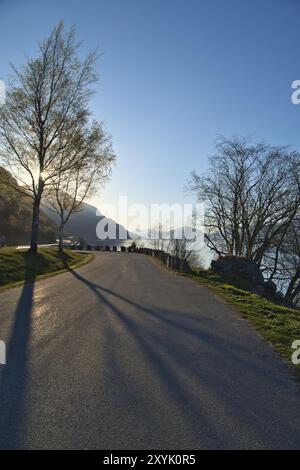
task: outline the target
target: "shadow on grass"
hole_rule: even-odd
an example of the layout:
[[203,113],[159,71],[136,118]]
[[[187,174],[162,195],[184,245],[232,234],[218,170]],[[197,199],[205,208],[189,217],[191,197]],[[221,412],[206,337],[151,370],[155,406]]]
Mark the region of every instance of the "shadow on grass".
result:
[[0,448],[5,449],[13,449],[22,447],[22,439],[24,434],[25,416],[26,391],[28,379],[28,346],[30,341],[31,325],[31,316],[33,304],[34,287],[35,275],[32,269],[33,255],[28,253],[24,256],[25,272],[25,282],[15,312],[9,341],[7,345],[6,365],[1,366],[2,372],[0,383]]

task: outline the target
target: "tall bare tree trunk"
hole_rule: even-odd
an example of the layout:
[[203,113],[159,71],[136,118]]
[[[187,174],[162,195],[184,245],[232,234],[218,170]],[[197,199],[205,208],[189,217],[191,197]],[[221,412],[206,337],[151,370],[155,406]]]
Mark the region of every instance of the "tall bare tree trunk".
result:
[[58,249],[60,253],[63,253],[63,236],[64,228],[64,224],[61,224],[59,228],[59,240]]
[[32,228],[31,233],[30,252],[33,253],[37,253],[38,243],[38,232],[39,228],[40,212],[40,200],[34,200],[32,218]]
[[35,196],[33,205],[32,222],[31,239],[30,246],[30,250],[28,250],[32,253],[37,253],[38,245],[38,234],[39,230],[40,214],[40,206],[43,192],[44,188],[44,182],[41,177],[40,177],[38,190],[36,195]]

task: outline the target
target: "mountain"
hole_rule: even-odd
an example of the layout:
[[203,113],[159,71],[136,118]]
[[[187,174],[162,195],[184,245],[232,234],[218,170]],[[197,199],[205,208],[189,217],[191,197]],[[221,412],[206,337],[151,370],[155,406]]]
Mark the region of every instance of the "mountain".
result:
[[[87,244],[96,245],[112,245],[121,244],[124,240],[131,239],[131,237],[127,230],[121,225],[109,218],[107,218],[97,210],[97,208],[84,202],[80,211],[73,213],[65,227],[65,231],[67,236],[77,239],[83,239]],[[115,233],[112,233],[111,239],[100,239],[97,235],[97,226],[99,234],[100,227],[99,222],[105,229],[109,225]],[[46,208],[42,209],[50,220],[57,225],[59,222],[59,216]]]
[[[32,209],[32,200],[30,196],[22,195],[17,191],[9,188],[1,182],[11,180],[12,185],[17,186],[17,182],[7,170],[0,166],[0,244],[2,240],[8,245],[26,245],[30,242]],[[130,235],[126,229],[112,220],[99,213],[95,207],[83,202],[82,210],[71,215],[70,219],[66,225],[66,236],[77,240],[82,239],[88,244],[97,245],[106,245],[121,244],[123,240],[131,239]],[[42,244],[55,243],[57,237],[58,229],[59,217],[46,207],[42,206],[40,214],[40,226],[38,243]],[[99,240],[96,233],[96,228],[101,220],[104,226],[109,223],[111,227],[116,227],[116,235],[109,240]]]
[[[5,181],[10,180],[13,185],[17,185],[16,181],[8,171],[0,166],[0,241],[10,245],[26,245],[30,242],[32,209],[32,200],[29,196],[23,195],[16,191],[7,187],[1,181]],[[55,243],[57,230],[56,225],[43,213],[41,213],[40,220],[39,243]]]

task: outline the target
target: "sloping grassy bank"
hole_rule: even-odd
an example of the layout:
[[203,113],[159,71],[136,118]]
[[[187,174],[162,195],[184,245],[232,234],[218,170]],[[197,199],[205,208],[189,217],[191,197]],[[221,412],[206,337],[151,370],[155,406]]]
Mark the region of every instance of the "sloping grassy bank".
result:
[[257,329],[262,336],[271,343],[276,350],[293,366],[300,372],[300,365],[293,365],[291,359],[293,351],[292,344],[295,340],[300,340],[300,311],[291,309],[275,304],[260,297],[244,289],[240,280],[228,279],[223,278],[215,274],[211,271],[199,271],[192,274],[192,278],[196,280],[210,288],[230,304],[246,318],[253,327]]
[[66,249],[64,254],[60,255],[57,248],[40,248],[36,256],[24,250],[17,250],[14,248],[0,248],[0,289],[10,287],[20,283],[29,282],[53,275],[63,271],[68,267],[73,268],[78,267],[90,261],[93,257],[91,254],[79,253]]

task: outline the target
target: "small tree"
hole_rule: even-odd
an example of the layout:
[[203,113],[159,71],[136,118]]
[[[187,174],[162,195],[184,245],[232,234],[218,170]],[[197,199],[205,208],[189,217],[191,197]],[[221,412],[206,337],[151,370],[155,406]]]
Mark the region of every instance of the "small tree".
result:
[[106,182],[110,175],[112,164],[115,158],[111,145],[109,137],[107,137],[101,125],[95,122],[91,129],[88,127],[81,129],[80,135],[77,136],[76,144],[72,151],[77,154],[76,159],[77,163],[71,167],[67,172],[59,168],[57,174],[52,181],[52,187],[47,199],[46,204],[48,208],[59,216],[59,251],[63,252],[63,235],[65,226],[73,213],[82,210],[82,203],[89,197],[101,186]]
[[195,258],[194,251],[191,247],[191,245],[193,241],[184,237],[180,239],[172,238],[170,239],[168,245],[168,251],[170,255],[178,258],[182,261],[186,261],[189,262],[193,260],[194,262]]
[[165,251],[167,247],[168,243],[167,244],[168,240],[164,237],[164,228],[162,223],[160,222],[157,226],[153,227],[151,231],[150,230],[151,236],[151,243],[153,247],[154,250],[163,251]]
[[68,174],[78,163],[78,156],[73,150],[82,127],[87,125],[89,113],[88,105],[92,92],[91,86],[97,79],[94,69],[95,53],[90,53],[83,61],[79,59],[78,52],[79,45],[76,41],[74,27],[69,31],[65,31],[63,23],[59,23],[45,41],[39,44],[38,57],[28,59],[23,67],[19,69],[13,68],[12,80],[7,88],[5,105],[0,106],[0,159],[9,169],[18,183],[17,190],[31,196],[33,200],[33,206],[31,240],[31,251],[36,253],[38,236],[41,199],[48,193],[52,183],[58,175]]

